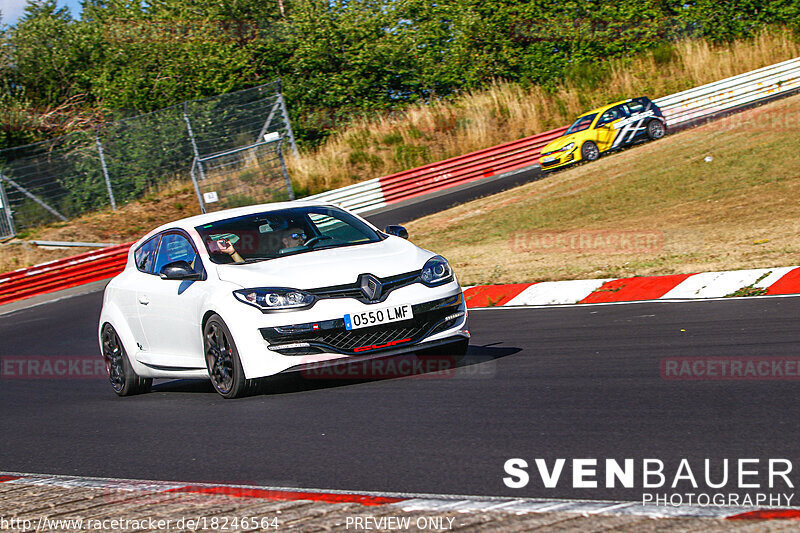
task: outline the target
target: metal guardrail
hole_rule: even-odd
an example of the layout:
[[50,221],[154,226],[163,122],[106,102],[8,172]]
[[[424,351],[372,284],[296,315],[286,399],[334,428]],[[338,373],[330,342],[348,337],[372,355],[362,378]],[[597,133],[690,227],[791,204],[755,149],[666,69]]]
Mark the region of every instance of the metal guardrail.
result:
[[768,98],[800,89],[800,57],[752,71],[654,100],[664,113],[668,126],[672,127],[704,119],[721,112],[727,111]]
[[395,203],[440,190],[532,166],[531,161],[536,161],[541,148],[552,140],[562,135],[566,127],[557,129],[452,158],[413,169],[347,186],[343,188],[311,196],[304,199],[330,202],[358,212],[370,211]]
[[[380,178],[373,179],[306,198],[336,203],[356,212],[370,211],[395,203],[440,190],[507,173],[537,166],[540,150],[549,141],[562,135],[566,126],[539,134]],[[668,126],[689,125],[727,111],[800,89],[800,57],[791,60],[654,100],[667,118]],[[0,275],[0,305],[39,294],[63,289],[112,277],[122,271],[127,260],[127,254],[132,242]]]

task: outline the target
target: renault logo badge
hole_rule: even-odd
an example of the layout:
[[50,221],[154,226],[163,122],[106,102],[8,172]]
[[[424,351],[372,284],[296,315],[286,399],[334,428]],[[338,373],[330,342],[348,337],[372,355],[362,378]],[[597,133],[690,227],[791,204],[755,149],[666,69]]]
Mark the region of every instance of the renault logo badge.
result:
[[371,274],[362,274],[360,277],[360,289],[367,300],[372,301],[376,301],[380,300],[382,293],[382,284],[378,278]]

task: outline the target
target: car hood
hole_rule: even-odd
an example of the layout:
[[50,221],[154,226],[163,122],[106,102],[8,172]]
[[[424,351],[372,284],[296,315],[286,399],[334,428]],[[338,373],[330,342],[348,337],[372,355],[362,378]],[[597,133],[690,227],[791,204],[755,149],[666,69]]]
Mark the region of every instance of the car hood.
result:
[[541,154],[543,154],[554,151],[560,149],[565,146],[572,142],[576,142],[576,139],[579,133],[575,133],[567,136],[560,137],[549,143],[541,149]]
[[421,269],[425,262],[434,254],[398,237],[390,237],[380,242],[338,248],[324,249],[262,261],[257,263],[216,265],[219,278],[245,288],[266,287],[287,287],[299,289],[307,289],[352,283],[356,282],[359,274],[369,273],[382,278]]

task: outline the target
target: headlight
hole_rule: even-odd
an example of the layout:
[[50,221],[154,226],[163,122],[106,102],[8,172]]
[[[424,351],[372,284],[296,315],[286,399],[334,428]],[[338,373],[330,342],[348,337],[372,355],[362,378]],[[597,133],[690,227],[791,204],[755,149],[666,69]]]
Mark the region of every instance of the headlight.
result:
[[558,149],[553,150],[546,152],[542,152],[541,154],[542,156],[546,156],[562,152],[566,152],[571,151],[575,146],[575,144],[576,143],[572,142]]
[[264,311],[279,310],[287,310],[305,308],[314,304],[316,300],[314,296],[305,292],[293,289],[285,288],[257,288],[253,289],[245,289],[233,291],[235,297],[244,303],[252,305]]
[[556,151],[560,152],[564,152],[572,150],[575,146],[575,144],[576,143],[572,142],[558,150]]
[[421,281],[426,285],[430,286],[434,286],[446,283],[453,279],[453,272],[447,260],[440,256],[434,256],[426,262],[421,271],[420,276]]

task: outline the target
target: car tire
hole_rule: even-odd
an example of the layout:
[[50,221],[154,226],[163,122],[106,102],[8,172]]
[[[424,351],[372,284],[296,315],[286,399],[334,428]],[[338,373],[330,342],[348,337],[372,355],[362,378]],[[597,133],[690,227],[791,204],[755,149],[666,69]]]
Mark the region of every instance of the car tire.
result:
[[661,121],[657,120],[650,120],[647,124],[646,128],[646,132],[647,136],[650,140],[654,140],[662,138],[666,133],[666,127]]
[[115,393],[119,396],[128,396],[146,393],[150,392],[152,385],[152,378],[143,378],[137,375],[131,365],[126,351],[117,333],[111,324],[105,324],[102,331],[102,352],[110,382]]
[[238,352],[234,341],[229,329],[220,316],[213,314],[206,322],[203,329],[204,353],[209,376],[215,389],[223,398],[230,399],[249,395],[258,391],[262,380],[246,379]]
[[600,156],[600,152],[596,144],[592,141],[586,141],[581,148],[581,158],[586,161],[593,161],[597,160]]

